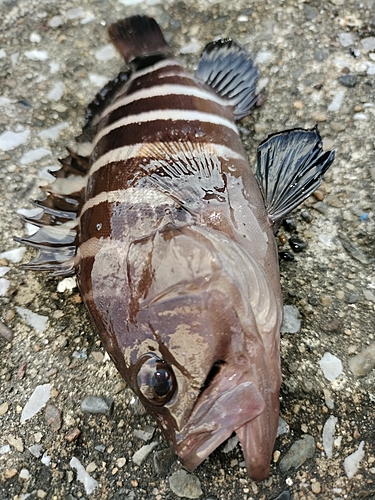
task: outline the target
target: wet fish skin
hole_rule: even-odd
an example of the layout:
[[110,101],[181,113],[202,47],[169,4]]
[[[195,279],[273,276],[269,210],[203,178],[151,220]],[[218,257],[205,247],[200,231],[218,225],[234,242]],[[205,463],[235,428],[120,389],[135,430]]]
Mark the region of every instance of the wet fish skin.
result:
[[318,131],[297,129],[272,135],[259,146],[257,179],[251,171],[235,122],[248,114],[256,100],[255,87],[259,74],[247,52],[232,40],[221,40],[208,45],[203,52],[195,76],[190,75],[174,57],[155,20],[143,16],[135,16],[110,25],[109,36],[130,67],[109,83],[89,106],[82,135],[64,160],[55,182],[46,188],[50,195],[38,205],[43,207],[43,213],[27,220],[41,227],[36,236],[18,240],[38,248],[40,253],[26,268],[48,270],[57,276],[76,273],[81,293],[106,349],[122,376],[153,415],[185,467],[191,471],[235,431],[240,438],[249,476],[260,481],[268,476],[278,421],[281,376],[279,346],[282,304],[274,230],[281,218],[312,192],[333,160],[333,152],[323,152]]

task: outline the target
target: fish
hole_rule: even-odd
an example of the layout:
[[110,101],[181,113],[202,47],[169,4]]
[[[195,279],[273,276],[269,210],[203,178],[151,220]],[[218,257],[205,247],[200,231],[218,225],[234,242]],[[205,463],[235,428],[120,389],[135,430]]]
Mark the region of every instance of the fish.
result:
[[48,271],[55,276],[75,275],[84,302],[104,346],[122,377],[154,418],[184,467],[191,472],[234,433],[239,437],[249,477],[260,482],[268,476],[278,425],[281,376],[280,361],[280,330],[283,308],[275,233],[283,218],[316,190],[334,159],[334,151],[324,151],[318,129],[295,128],[271,134],[258,146],[255,174],[250,166],[236,123],[249,114],[256,102],[259,71],[249,53],[231,38],[211,42],[202,51],[195,74],[190,74],[175,57],[155,19],[138,15],[110,24],[108,31],[110,40],[124,59],[127,66],[97,94],[87,108],[83,129],[51,184],[43,188],[47,197],[33,202],[43,210],[35,216],[23,218],[39,228],[34,235],[16,240],[39,250],[35,258],[22,268]]

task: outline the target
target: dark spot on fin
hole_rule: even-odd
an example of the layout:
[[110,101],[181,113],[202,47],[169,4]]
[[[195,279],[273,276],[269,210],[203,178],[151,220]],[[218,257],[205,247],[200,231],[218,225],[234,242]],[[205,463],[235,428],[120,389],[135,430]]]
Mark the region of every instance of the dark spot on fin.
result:
[[[172,52],[170,47],[166,41],[158,24],[153,18],[137,15],[119,21],[109,26],[108,33],[113,44],[128,64],[130,64],[140,58],[144,58],[148,56],[157,55],[168,57],[172,56]],[[137,64],[135,64],[135,69],[137,68]]]
[[310,130],[300,129],[293,129],[273,134],[260,144],[258,148],[256,177],[263,193],[267,211],[272,223],[280,223],[282,218],[299,205],[318,188],[324,174],[332,164],[335,156],[335,151],[323,151],[321,137],[316,127]]
[[259,78],[259,71],[249,54],[242,47],[232,40],[219,40],[210,43],[206,46],[201,55],[196,73],[196,76],[207,84],[223,98],[228,99],[234,108],[234,116],[235,120],[239,120],[248,114],[251,108],[255,104],[257,97],[255,91],[256,84]]

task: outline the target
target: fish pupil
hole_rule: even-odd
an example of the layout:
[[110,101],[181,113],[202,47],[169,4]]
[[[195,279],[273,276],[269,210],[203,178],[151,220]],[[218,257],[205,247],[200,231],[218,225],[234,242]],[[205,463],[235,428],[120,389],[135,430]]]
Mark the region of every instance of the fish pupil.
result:
[[156,395],[160,397],[167,395],[171,388],[172,384],[172,379],[170,373],[165,369],[162,368],[157,370],[154,375],[152,384]]

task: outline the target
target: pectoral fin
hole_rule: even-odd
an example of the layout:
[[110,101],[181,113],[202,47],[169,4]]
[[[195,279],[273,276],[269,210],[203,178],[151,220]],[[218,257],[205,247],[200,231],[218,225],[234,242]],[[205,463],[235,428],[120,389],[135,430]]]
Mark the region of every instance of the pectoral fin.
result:
[[321,182],[324,174],[332,164],[335,156],[335,151],[323,151],[321,137],[316,127],[310,130],[300,129],[287,130],[272,135],[262,142],[258,148],[256,177],[263,193],[267,211],[272,222],[276,223],[300,204],[317,189]]

